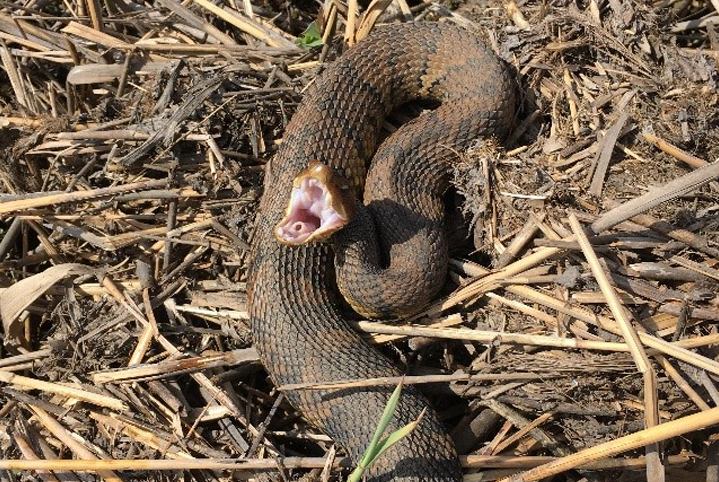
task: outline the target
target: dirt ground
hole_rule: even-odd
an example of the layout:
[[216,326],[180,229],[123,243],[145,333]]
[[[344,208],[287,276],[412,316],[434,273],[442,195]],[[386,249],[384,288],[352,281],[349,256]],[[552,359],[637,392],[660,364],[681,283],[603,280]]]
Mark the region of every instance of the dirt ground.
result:
[[[349,473],[343,451],[301,418],[272,384],[252,349],[245,292],[247,254],[265,166],[282,139],[284,127],[325,62],[338,58],[355,27],[360,37],[379,4],[260,1],[64,1],[0,2],[0,315],[3,325],[0,372],[0,480],[97,480],[92,458],[121,461],[101,468],[105,480],[341,480]],[[522,99],[506,143],[477,142],[456,168],[449,219],[453,242],[449,278],[442,297],[413,322],[399,322],[398,337],[366,332],[427,393],[459,446],[467,481],[491,481],[522,473],[523,480],[588,481],[719,481],[719,386],[719,182],[715,162],[719,157],[719,2],[685,0],[471,1],[445,3],[392,3],[374,28],[408,20],[453,22],[478,33],[511,67]],[[389,117],[388,131],[421,110],[410,105]],[[554,473],[545,465],[578,452],[578,463]],[[153,470],[160,459],[187,464],[185,471]],[[587,246],[573,238],[577,223],[593,230]],[[659,444],[644,447],[641,436],[656,433],[668,427]],[[583,451],[601,444],[616,448],[628,440],[624,449],[597,454]],[[36,459],[47,459],[55,472],[32,470]],[[222,464],[242,458],[243,468],[230,472]],[[77,465],[62,467],[56,459],[77,459]],[[432,325],[436,335],[418,331],[418,325]],[[320,39],[304,29],[316,23]]]

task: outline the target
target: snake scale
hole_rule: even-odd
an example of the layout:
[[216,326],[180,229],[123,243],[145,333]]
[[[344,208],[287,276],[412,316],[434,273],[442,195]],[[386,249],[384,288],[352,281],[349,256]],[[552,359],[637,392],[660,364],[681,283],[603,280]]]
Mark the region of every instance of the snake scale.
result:
[[[378,228],[381,241],[402,264],[409,264],[430,273],[422,283],[431,285],[398,301],[388,294],[403,291],[415,281],[390,276],[377,280],[358,274],[364,263],[352,261],[372,248],[357,237],[368,229],[348,227],[337,253],[338,274],[348,270],[357,286],[339,282],[351,304],[367,314],[405,313],[421,305],[444,281],[447,251],[442,239],[426,241],[432,226],[441,228],[443,209],[437,201],[448,184],[448,165],[478,137],[504,136],[513,116],[514,88],[506,67],[474,34],[454,26],[430,22],[397,25],[381,29],[349,50],[323,72],[305,96],[286,129],[279,151],[268,165],[252,243],[248,291],[253,339],[264,365],[275,384],[313,383],[401,375],[399,368],[351,329],[347,306],[338,289],[333,248],[328,242],[286,247],[274,239],[275,228],[283,218],[295,177],[314,159],[331,168],[348,181],[351,191],[361,197],[369,161],[378,153],[370,172],[363,202],[373,208],[386,207],[391,228]],[[368,444],[393,387],[379,387],[289,391],[286,397],[309,421],[341,445],[356,462]],[[461,471],[454,446],[434,411],[429,410],[419,426],[406,438],[381,457],[371,470],[370,481],[461,481]],[[423,99],[438,102],[440,106],[403,126],[378,148],[384,118],[396,107],[410,101]],[[411,387],[404,390],[391,427],[395,429],[417,418],[428,403],[419,392]],[[426,262],[426,251],[435,252],[436,263],[429,267],[418,264],[418,256]],[[423,219],[426,224],[417,235],[405,232]],[[382,200],[386,192],[401,200]],[[424,247],[413,248],[413,241],[424,241]],[[419,214],[409,215],[406,210],[419,210]],[[368,215],[357,214],[358,223]],[[372,302],[376,307],[358,308]],[[396,301],[405,307],[391,308]]]

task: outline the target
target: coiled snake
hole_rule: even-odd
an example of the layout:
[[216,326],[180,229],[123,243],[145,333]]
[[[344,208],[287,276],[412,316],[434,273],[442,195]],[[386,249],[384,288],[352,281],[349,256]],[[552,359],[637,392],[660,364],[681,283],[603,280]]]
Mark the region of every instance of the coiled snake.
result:
[[[292,117],[279,150],[268,166],[252,245],[248,289],[253,337],[262,361],[275,384],[309,383],[399,375],[401,370],[358,335],[348,324],[347,308],[338,291],[333,258],[340,276],[346,271],[348,280],[339,283],[350,304],[366,316],[408,314],[429,300],[445,280],[447,251],[442,231],[443,216],[442,197],[448,185],[450,163],[479,136],[504,136],[513,116],[514,92],[506,67],[475,35],[458,27],[434,23],[418,23],[383,28],[348,51],[324,71]],[[393,386],[328,390],[300,390],[287,393],[291,403],[312,423],[340,444],[357,461],[370,441]],[[383,455],[371,471],[371,481],[456,481],[462,478],[454,446],[431,409],[411,435]],[[442,105],[403,126],[377,149],[383,119],[397,106],[417,98],[438,101]],[[368,161],[375,155],[363,199],[370,211],[359,208],[354,221],[336,234],[337,256],[329,243],[304,243],[315,228],[325,232],[320,239],[352,219],[353,206],[335,208],[332,203],[362,194]],[[395,429],[417,418],[427,402],[415,389],[404,391],[393,422]],[[328,186],[323,166],[309,163],[315,159],[346,179],[343,186]],[[376,233],[370,217],[377,217],[379,243],[389,254],[376,254],[377,241],[365,238]]]

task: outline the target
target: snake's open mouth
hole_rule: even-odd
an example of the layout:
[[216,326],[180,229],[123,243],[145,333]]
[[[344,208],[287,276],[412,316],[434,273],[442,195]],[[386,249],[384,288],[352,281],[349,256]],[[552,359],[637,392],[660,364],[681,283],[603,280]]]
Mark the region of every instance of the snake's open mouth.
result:
[[308,168],[303,171],[295,178],[289,202],[284,219],[275,227],[275,235],[280,243],[291,246],[295,246],[328,239],[332,234],[342,228],[352,219],[354,212],[354,207],[352,203],[344,193],[348,188],[348,183],[326,166],[316,161],[311,161]]

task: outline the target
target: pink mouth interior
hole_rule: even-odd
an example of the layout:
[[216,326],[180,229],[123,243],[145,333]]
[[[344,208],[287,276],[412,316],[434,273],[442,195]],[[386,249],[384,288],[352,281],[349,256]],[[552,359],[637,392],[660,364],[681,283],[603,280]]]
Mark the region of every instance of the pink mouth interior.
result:
[[306,177],[301,180],[300,187],[293,187],[288,213],[275,231],[278,238],[287,244],[294,245],[300,245],[312,239],[321,239],[344,226],[347,221],[332,207],[332,197],[325,185],[317,179],[312,177]]

